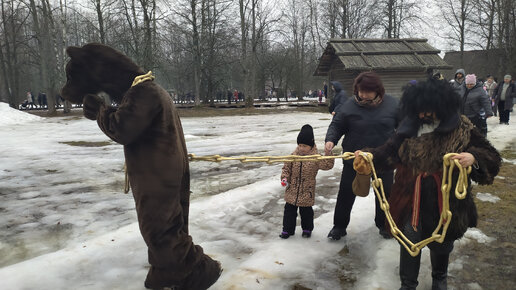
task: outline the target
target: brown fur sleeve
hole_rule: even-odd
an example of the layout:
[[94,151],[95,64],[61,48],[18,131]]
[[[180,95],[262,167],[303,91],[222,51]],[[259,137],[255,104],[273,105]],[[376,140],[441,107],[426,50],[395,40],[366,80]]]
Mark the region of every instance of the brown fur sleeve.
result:
[[131,89],[124,97],[119,107],[115,108],[111,106],[102,106],[97,118],[97,122],[101,130],[114,141],[123,145],[130,144],[140,136],[150,125],[154,121],[156,116],[162,109],[158,94],[151,89],[147,88],[146,84],[142,84]]
[[470,153],[474,156],[478,166],[474,166],[470,175],[471,179],[480,184],[484,185],[493,183],[495,177],[498,173],[500,169],[502,160],[499,153],[486,138],[485,139],[477,129],[472,130],[470,142],[465,151]]
[[335,159],[326,159],[318,162],[319,168],[321,170],[329,170],[333,168],[334,166]]
[[378,147],[374,148],[366,148],[362,150],[373,154],[373,161],[375,170],[382,172],[394,169],[400,162],[398,151],[399,148],[404,139],[404,138],[398,135],[395,135],[390,138],[382,145]]

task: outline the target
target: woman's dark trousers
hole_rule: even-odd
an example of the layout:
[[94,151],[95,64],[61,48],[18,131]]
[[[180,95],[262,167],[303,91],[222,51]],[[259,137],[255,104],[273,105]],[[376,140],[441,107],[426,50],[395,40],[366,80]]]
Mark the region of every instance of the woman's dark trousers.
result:
[[[334,226],[345,231],[350,221],[350,215],[356,196],[352,190],[352,183],[355,177],[356,173],[351,163],[345,161],[343,168],[338,196],[334,214]],[[393,171],[388,171],[386,172],[377,173],[378,177],[382,179],[383,184],[386,197],[388,200],[393,180]],[[375,194],[375,201],[376,205],[375,212],[375,225],[380,229],[385,228],[386,217],[379,204],[378,199]]]

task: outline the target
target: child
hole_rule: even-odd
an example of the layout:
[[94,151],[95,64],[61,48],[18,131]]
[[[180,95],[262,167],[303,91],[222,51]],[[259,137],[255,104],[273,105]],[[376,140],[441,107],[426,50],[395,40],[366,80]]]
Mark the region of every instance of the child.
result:
[[[286,186],[285,197],[286,203],[284,209],[283,226],[283,230],[279,237],[286,239],[295,233],[297,213],[298,206],[301,217],[301,226],[303,230],[302,237],[309,238],[314,227],[313,222],[314,213],[312,208],[315,200],[315,192],[316,176],[319,169],[326,170],[332,169],[334,165],[334,159],[326,159],[328,160],[316,161],[286,162],[282,168],[281,181],[282,185]],[[313,128],[307,124],[302,127],[297,139],[298,146],[292,155],[314,155],[318,154],[317,147],[315,146]],[[329,155],[331,151],[327,151],[324,155]]]

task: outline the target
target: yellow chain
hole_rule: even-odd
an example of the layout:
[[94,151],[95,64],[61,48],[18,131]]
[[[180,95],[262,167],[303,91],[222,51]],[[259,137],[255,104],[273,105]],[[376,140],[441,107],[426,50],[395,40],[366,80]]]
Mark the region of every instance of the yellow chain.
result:
[[[371,165],[373,181],[372,185],[381,207],[385,214],[391,229],[391,233],[404,247],[411,256],[417,256],[424,247],[430,243],[435,241],[439,243],[443,243],[452,215],[449,206],[449,194],[452,183],[452,175],[455,165],[459,170],[459,175],[455,191],[455,194],[458,199],[464,199],[467,193],[468,179],[468,175],[471,171],[471,166],[464,168],[459,164],[458,160],[452,160],[451,157],[457,155],[457,153],[449,153],[443,156],[442,198],[443,202],[441,215],[438,224],[430,237],[415,244],[406,237],[397,226],[390,213],[390,207],[384,192],[382,179],[377,176],[373,161],[373,154],[363,151],[362,156]],[[341,155],[327,156],[316,155],[302,156],[295,155],[252,157],[247,156],[239,157],[223,157],[219,155],[197,156],[194,154],[188,154],[189,161],[205,161],[216,162],[237,160],[243,163],[252,162],[265,162],[269,164],[277,162],[321,161],[327,159],[340,159],[349,160],[355,157],[353,152],[345,152]]]
[[188,154],[189,160],[192,161],[208,161],[213,162],[230,161],[234,160],[239,161],[243,163],[256,162],[265,162],[269,164],[277,162],[291,162],[310,161],[314,161],[316,162],[328,159],[342,159],[346,160],[354,158],[354,153],[350,152],[346,152],[341,155],[324,156],[318,155],[311,155],[301,156],[297,155],[275,156],[266,156],[254,157],[250,156],[234,157],[225,157],[218,155],[197,156],[194,154]]
[[152,80],[151,81],[155,79],[155,76],[151,74],[153,73],[150,71],[146,74],[137,76],[133,81],[131,87],[133,87],[137,85],[146,81]]
[[[452,182],[452,173],[455,166],[459,169],[459,175],[455,191],[455,194],[458,199],[464,199],[467,193],[468,175],[471,171],[471,166],[464,168],[459,164],[458,160],[452,160],[451,157],[457,155],[457,153],[449,153],[443,156],[442,198],[443,204],[439,222],[435,229],[430,237],[415,244],[406,237],[397,226],[390,213],[389,206],[385,194],[381,178],[378,178],[374,167],[372,154],[368,153],[363,156],[369,163],[372,169],[373,177],[373,189],[380,202],[380,206],[385,213],[391,229],[391,233],[404,247],[411,256],[417,256],[424,247],[430,243],[435,241],[439,243],[443,242],[450,222],[452,217],[452,214],[449,208],[449,195]],[[380,188],[381,193],[377,189]]]

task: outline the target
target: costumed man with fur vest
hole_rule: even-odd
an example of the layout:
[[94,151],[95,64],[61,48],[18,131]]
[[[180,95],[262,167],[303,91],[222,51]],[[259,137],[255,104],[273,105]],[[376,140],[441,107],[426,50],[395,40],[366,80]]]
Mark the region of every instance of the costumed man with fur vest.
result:
[[[406,88],[400,101],[403,119],[395,134],[384,145],[371,149],[363,149],[373,154],[373,160],[376,170],[396,169],[395,180],[392,186],[389,199],[390,212],[396,224],[406,237],[414,243],[419,242],[430,237],[438,224],[442,202],[441,184],[443,160],[443,156],[448,153],[459,153],[451,159],[456,159],[462,167],[472,166],[472,170],[468,178],[467,193],[464,199],[457,199],[455,194],[450,194],[449,205],[452,217],[443,243],[433,242],[429,244],[432,272],[432,289],[447,289],[447,272],[450,253],[453,249],[453,242],[462,237],[468,228],[477,226],[477,213],[471,190],[471,180],[481,184],[491,184],[498,173],[501,165],[501,158],[498,152],[470,121],[467,117],[459,114],[461,99],[450,84],[444,81],[431,79]],[[401,282],[401,289],[417,289],[421,252],[414,258],[400,244],[400,264],[399,271]],[[451,188],[455,190],[459,170],[454,168]],[[364,162],[359,150],[355,152],[355,163]]]
[[[167,288],[195,290],[206,289],[218,280],[221,273],[220,264],[203,253],[203,248],[194,244],[188,230],[188,224],[190,193],[190,179],[188,157],[181,122],[169,94],[153,80],[152,74],[147,74],[130,59],[119,51],[101,44],[88,44],[82,47],[69,47],[66,52],[71,58],[66,67],[67,83],[62,89],[62,96],[73,103],[82,103],[85,117],[96,121],[101,130],[111,139],[124,146],[124,153],[130,185],[133,193],[140,231],[148,248],[148,260],[151,266],[145,281],[145,287],[155,289]],[[97,95],[101,92],[107,93],[119,106],[115,107],[105,103],[103,98]]]

